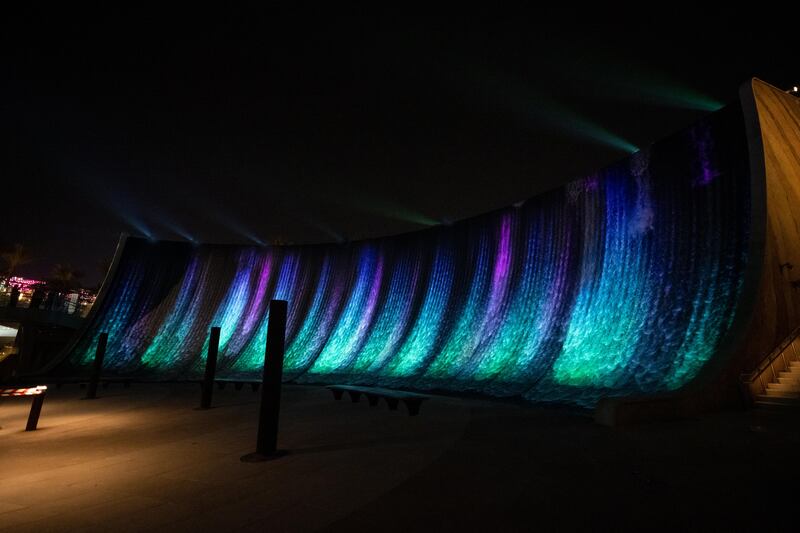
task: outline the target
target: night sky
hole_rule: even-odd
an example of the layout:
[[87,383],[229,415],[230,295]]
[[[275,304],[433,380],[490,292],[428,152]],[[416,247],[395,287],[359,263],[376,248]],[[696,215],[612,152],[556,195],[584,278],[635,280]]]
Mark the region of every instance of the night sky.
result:
[[69,12],[44,19],[38,13],[2,18],[2,78],[0,82],[0,169],[3,202],[0,245],[23,244],[33,257],[18,273],[46,278],[56,263],[68,263],[84,272],[83,285],[96,285],[122,231],[159,239],[189,239],[204,242],[329,242],[392,234],[459,219],[502,207],[586,174],[678,130],[721,105],[736,100],[739,83],[754,75],[783,88],[799,83],[797,34],[788,31],[790,17],[735,19],[719,13],[673,12],[608,24],[596,13],[539,13],[499,21],[403,18],[306,18],[247,13],[120,15],[99,16]]

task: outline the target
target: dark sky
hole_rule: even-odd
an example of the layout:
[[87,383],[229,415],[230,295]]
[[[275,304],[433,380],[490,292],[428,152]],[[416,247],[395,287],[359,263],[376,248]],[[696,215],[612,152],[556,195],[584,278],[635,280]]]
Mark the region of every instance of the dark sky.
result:
[[251,13],[99,15],[74,13],[11,15],[2,19],[2,79],[0,83],[0,171],[3,201],[0,244],[23,243],[34,259],[19,270],[21,274],[46,277],[56,263],[69,263],[85,272],[84,284],[96,284],[121,232],[212,242],[320,242],[392,234],[489,211],[553,187],[598,168],[683,127],[720,105],[736,100],[739,83],[754,75],[783,88],[798,81],[796,34],[785,31],[788,17],[736,19],[714,12],[684,14],[671,10],[607,24],[608,13],[542,13],[516,16],[507,20],[327,17],[318,20]]

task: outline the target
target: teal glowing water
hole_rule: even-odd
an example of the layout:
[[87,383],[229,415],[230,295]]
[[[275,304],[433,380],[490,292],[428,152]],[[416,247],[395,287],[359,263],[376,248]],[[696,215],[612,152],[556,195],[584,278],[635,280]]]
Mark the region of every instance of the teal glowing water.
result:
[[129,239],[89,329],[72,352],[71,365],[88,365],[99,333],[109,331],[108,371],[166,378],[197,377],[202,370],[209,327],[221,326],[219,374],[258,378],[262,367],[270,298],[289,300],[285,375],[300,382],[346,381],[394,386],[463,390],[589,404],[603,395],[676,390],[694,378],[717,351],[735,318],[742,288],[749,229],[749,181],[745,151],[735,112],[717,113],[688,131],[636,154],[620,164],[514,207],[461,223],[397,237],[340,245],[277,247],[200,246]]

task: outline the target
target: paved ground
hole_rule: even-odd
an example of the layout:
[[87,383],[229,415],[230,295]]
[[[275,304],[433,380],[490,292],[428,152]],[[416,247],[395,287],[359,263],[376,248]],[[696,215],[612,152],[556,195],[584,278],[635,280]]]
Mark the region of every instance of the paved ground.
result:
[[483,530],[622,530],[660,529],[767,530],[790,529],[796,519],[800,435],[795,414],[725,413],[692,420],[619,429],[596,426],[586,414],[576,410],[526,407],[497,402],[436,397],[415,417],[348,401],[334,402],[326,390],[313,387],[285,387],[280,444],[292,453],[274,463],[244,464],[238,458],[254,449],[257,396],[248,390],[214,392],[218,407],[208,411],[193,410],[199,395],[196,385],[134,385],[131,389],[111,388],[97,401],[80,401],[83,392],[74,386],[49,393],[38,432],[23,433],[29,401],[3,401],[0,410],[0,531],[55,531],[222,530],[305,531],[323,529],[338,531]]

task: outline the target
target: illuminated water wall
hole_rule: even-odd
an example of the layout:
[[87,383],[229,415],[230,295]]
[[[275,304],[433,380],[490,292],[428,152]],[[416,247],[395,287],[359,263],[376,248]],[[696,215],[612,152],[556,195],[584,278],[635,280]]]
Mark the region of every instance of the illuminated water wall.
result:
[[202,371],[209,327],[221,326],[219,376],[257,378],[261,372],[270,298],[289,300],[286,377],[299,382],[344,382],[521,396],[534,400],[563,401],[589,405],[602,395],[645,393],[677,389],[694,378],[719,349],[737,315],[747,260],[750,211],[750,179],[742,113],[736,105],[714,114],[689,129],[602,171],[512,207],[454,224],[404,235],[341,245],[266,247],[207,245],[127,239],[90,325],[69,355],[71,370],[90,364],[99,332],[109,331],[107,371],[156,379],[197,378]]

